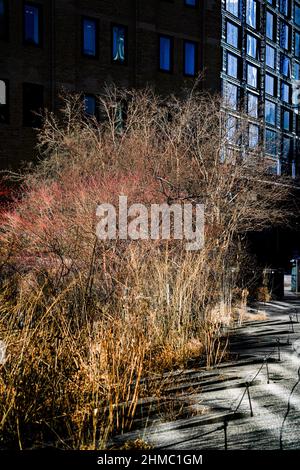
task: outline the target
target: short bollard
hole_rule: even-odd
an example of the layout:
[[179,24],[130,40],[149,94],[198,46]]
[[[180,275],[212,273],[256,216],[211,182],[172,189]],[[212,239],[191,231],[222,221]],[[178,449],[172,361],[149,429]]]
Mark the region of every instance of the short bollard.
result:
[[269,371],[268,360],[266,360],[266,364],[267,378],[267,384],[271,383],[270,382]]
[[281,361],[281,357],[280,344],[280,339],[277,339],[276,342],[277,342],[278,352],[278,361]]
[[228,450],[228,439],[227,430],[228,426],[228,422],[225,418],[224,423],[224,446],[225,450]]
[[250,393],[250,385],[247,381],[246,385],[247,393],[249,402],[250,410],[250,416],[252,417],[254,416],[253,413],[251,398]]
[[294,332],[294,326],[293,319],[293,315],[290,315],[290,327],[293,334]]

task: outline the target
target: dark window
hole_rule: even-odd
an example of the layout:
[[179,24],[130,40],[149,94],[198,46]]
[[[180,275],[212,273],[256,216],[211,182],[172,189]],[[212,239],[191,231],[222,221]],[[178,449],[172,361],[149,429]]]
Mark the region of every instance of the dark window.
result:
[[3,80],[0,79],[0,123],[7,123],[8,121],[8,88],[7,81]]
[[256,0],[246,0],[246,21],[248,25],[254,28],[258,27],[257,26],[257,5]]
[[268,100],[266,100],[265,103],[265,119],[268,124],[270,124],[275,125],[276,121],[276,105],[275,103]]
[[170,37],[164,36],[160,36],[159,41],[159,68],[161,71],[165,71],[169,72],[172,71],[173,64],[172,63],[172,51],[173,47],[172,40]]
[[228,82],[224,82],[223,89],[223,96],[225,100],[225,105],[234,110],[238,109],[238,88],[237,86],[233,84]]
[[249,116],[256,118],[258,118],[258,96],[251,93],[248,93],[247,111]]
[[84,96],[84,109],[86,114],[91,117],[95,117],[97,120],[99,115],[98,111],[97,100],[95,96],[96,95],[86,94]]
[[282,82],[281,85],[281,99],[287,103],[290,103],[291,95],[291,88],[289,84],[284,82]]
[[226,39],[227,43],[237,48],[238,48],[239,40],[239,30],[237,26],[231,22],[229,21],[227,21],[226,30]]
[[279,5],[280,12],[286,16],[289,16],[290,12],[290,0],[280,0]]
[[254,65],[247,64],[247,84],[255,88],[259,87],[258,86],[258,71],[257,67],[253,66]]
[[125,26],[119,25],[113,25],[112,28],[112,58],[113,62],[118,63],[125,64],[127,61],[127,29]]
[[4,39],[7,38],[8,34],[8,4],[7,0],[0,0],[0,39]]
[[291,138],[289,137],[284,136],[282,142],[282,154],[283,158],[288,159],[292,156],[293,148],[293,143]]
[[291,77],[291,61],[289,57],[283,54],[281,54],[280,68],[280,72],[287,77]]
[[41,112],[44,105],[44,93],[43,86],[34,84],[25,83],[23,86],[23,122],[24,126],[35,127],[40,127],[41,123],[41,117],[36,114]]
[[265,79],[265,92],[270,95],[272,96],[276,96],[275,89],[275,77],[267,73],[266,72]]
[[238,57],[228,52],[227,55],[227,74],[235,78],[239,77],[238,76]]
[[266,45],[266,65],[274,69],[275,69],[275,49],[272,47],[268,45]]
[[291,130],[291,125],[292,121],[291,116],[291,112],[285,109],[283,109],[282,112],[282,126],[284,130],[289,131]]
[[226,133],[228,141],[233,144],[237,144],[238,138],[237,140],[238,121],[236,117],[228,115],[226,121]]
[[24,8],[24,41],[29,44],[32,44],[37,46],[41,44],[41,9],[40,5],[33,4],[29,3],[25,3]]
[[299,27],[300,25],[300,6],[296,4],[295,7],[295,22]]
[[197,44],[193,42],[188,41],[184,41],[184,74],[188,76],[195,76],[197,71]]
[[253,36],[249,34],[247,34],[247,54],[252,57],[256,59],[258,59],[258,43],[257,39]]
[[195,7],[197,6],[198,0],[184,0],[184,2],[186,6]]
[[286,23],[282,22],[280,24],[280,46],[284,49],[289,50],[290,48],[290,30],[289,26]]
[[294,77],[296,80],[300,80],[300,64],[296,62],[295,61],[294,68]]
[[126,126],[128,108],[128,104],[126,100],[121,100],[116,104],[115,113],[115,130],[117,133],[121,133],[125,130]]
[[258,146],[259,142],[259,128],[257,125],[253,124],[249,124],[249,146],[250,148],[254,148]]
[[226,10],[233,14],[234,15],[238,17],[240,12],[239,0],[226,0]]
[[296,57],[300,58],[300,35],[297,31],[295,34],[295,53]]
[[89,18],[83,18],[82,23],[82,46],[83,50],[82,51],[84,55],[92,57],[96,57],[98,53],[97,49],[98,37],[98,24],[97,20]]
[[275,36],[275,20],[274,16],[271,12],[267,11],[266,16],[266,35],[268,39],[274,40]]
[[266,152],[271,155],[274,156],[276,155],[277,145],[277,136],[276,132],[271,130],[267,129],[265,133],[266,143]]

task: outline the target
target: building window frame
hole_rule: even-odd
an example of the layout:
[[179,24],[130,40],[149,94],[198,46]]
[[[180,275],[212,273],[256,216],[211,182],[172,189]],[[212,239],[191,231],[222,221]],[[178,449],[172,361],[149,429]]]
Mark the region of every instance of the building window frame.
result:
[[[266,44],[266,50],[265,54],[266,58],[266,66],[272,69],[272,70],[276,70],[276,60],[277,56],[276,52],[277,52],[275,48],[269,44]],[[270,61],[268,62],[267,63],[268,56],[267,51],[272,49],[273,55],[272,54],[273,61],[272,65],[270,65]]]
[[[124,65],[124,66],[128,65],[128,26],[123,24],[117,23],[112,23],[111,26],[111,60],[113,64]],[[123,60],[117,59],[114,58],[114,32],[115,28],[122,28],[124,31],[124,58]]]
[[[23,90],[23,100],[22,98],[23,106],[23,127],[39,128],[41,125],[41,120],[39,116],[35,116],[34,114],[44,107],[44,101],[45,93],[44,86],[40,84],[24,82],[22,92]],[[39,105],[37,106],[34,105],[31,110],[27,105],[26,98],[30,95],[37,99],[39,91],[41,98]],[[26,87],[28,91],[31,87],[31,92],[27,94]],[[35,89],[34,93],[32,92],[34,87]]]
[[[159,34],[158,39],[158,70],[163,73],[172,74],[174,70],[174,39],[172,36],[164,34]],[[169,47],[169,67],[167,68],[162,67],[161,52],[162,52],[161,45],[161,40],[166,38],[169,42],[170,40]]]
[[[229,13],[237,18],[240,18],[241,14],[241,7],[240,0],[236,0],[236,2],[231,2],[233,1],[231,0],[225,0],[225,10]],[[236,3],[237,5],[237,11],[235,14],[235,10],[234,8],[230,9],[230,5],[231,3],[235,4]]]
[[[273,12],[266,10],[266,19],[265,23],[266,27],[266,31],[265,32],[266,38],[274,42],[275,42],[276,38],[276,23],[277,19]],[[269,14],[272,19],[271,31],[271,36],[268,35],[268,16]]]
[[[28,1],[24,1],[23,4],[23,41],[24,45],[39,48],[43,46],[43,5],[39,3]],[[26,39],[26,6],[36,8],[38,12],[38,41],[36,42]]]
[[[98,59],[99,57],[99,21],[97,18],[86,16],[82,16],[81,19],[81,48],[82,54],[85,58]],[[85,52],[85,44],[84,46],[85,40],[85,31],[84,24],[85,26],[85,21],[89,21],[94,23],[95,25],[95,53],[93,54],[89,54]]]
[[[184,40],[183,45],[183,72],[184,76],[189,77],[195,77],[197,74],[199,66],[198,59],[198,52],[199,48],[197,42],[188,40]],[[194,48],[194,59],[193,57],[194,63],[193,62],[194,67],[194,72],[192,73],[187,72],[187,61],[186,46],[191,44]]]
[[184,0],[184,6],[188,8],[192,8],[193,9],[198,8],[199,4],[199,0],[194,0],[194,3],[193,4],[189,3],[186,3],[190,0]]
[[4,26],[2,32],[0,30],[0,40],[8,40],[9,38],[9,1],[7,0],[2,0],[4,9],[3,20],[3,24]]
[[9,103],[9,81],[6,79],[0,77],[0,87],[1,85],[1,81],[4,85],[5,100],[4,104],[0,102],[0,125],[5,124],[9,124],[9,112],[10,108]]

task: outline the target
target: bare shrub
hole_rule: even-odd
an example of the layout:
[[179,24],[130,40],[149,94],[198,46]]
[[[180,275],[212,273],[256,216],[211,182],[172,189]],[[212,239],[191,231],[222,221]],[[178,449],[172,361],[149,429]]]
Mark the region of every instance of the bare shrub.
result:
[[[270,175],[267,162],[259,148],[251,149],[246,144],[247,118],[242,117],[233,139],[239,145],[229,144],[227,122],[218,98],[193,93],[184,99],[171,98],[162,100],[150,91],[133,92],[110,89],[98,99],[102,118],[100,123],[83,115],[82,96],[67,97],[61,115],[46,114],[44,127],[39,136],[39,144],[42,157],[38,166],[23,177],[22,196],[2,217],[1,238],[2,281],[0,311],[0,335],[7,345],[7,361],[1,368],[0,397],[2,445],[23,448],[49,444],[65,448],[104,448],[111,433],[130,428],[139,398],[148,393],[151,383],[141,379],[181,364],[192,357],[198,357],[201,364],[211,366],[224,358],[227,343],[226,328],[231,323],[234,292],[241,279],[241,267],[245,262],[243,240],[246,232],[286,222],[289,210],[286,204],[289,188]],[[96,205],[103,202],[117,205],[120,194],[128,196],[128,203],[203,203],[205,207],[205,246],[201,251],[189,252],[185,250],[185,242],[174,240],[100,242],[95,235]],[[126,103],[126,125],[120,124],[120,103]]]

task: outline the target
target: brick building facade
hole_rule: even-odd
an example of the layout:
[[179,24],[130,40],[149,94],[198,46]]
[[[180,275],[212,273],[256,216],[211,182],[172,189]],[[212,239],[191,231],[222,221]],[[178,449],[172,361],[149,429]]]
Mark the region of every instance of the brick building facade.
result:
[[[0,68],[0,150],[0,166],[4,168],[17,166],[21,160],[32,159],[35,140],[34,122],[30,121],[30,110],[42,105],[54,111],[59,105],[58,97],[60,89],[82,92],[89,96],[98,94],[105,84],[113,82],[122,87],[144,87],[149,84],[160,93],[177,92],[194,84],[194,77],[200,69],[206,69],[203,85],[216,90],[220,90],[220,74],[215,72],[221,68],[221,54],[218,38],[220,34],[220,0],[191,0],[80,0],[38,0],[34,1],[0,0]],[[124,28],[126,61],[113,61],[113,30],[115,26]],[[160,70],[160,54],[159,47],[161,38],[170,38],[171,70]],[[184,70],[184,50],[190,43],[195,45],[196,56],[195,69],[189,77]],[[84,50],[85,39],[89,48],[93,42],[92,50]]]
[[44,107],[55,110],[59,107],[58,93],[63,89],[84,93],[88,112],[94,112],[96,96],[105,85],[113,83],[122,87],[144,87],[149,85],[162,94],[175,93],[192,86],[199,71],[203,74],[202,88],[227,95],[230,126],[238,125],[240,104],[250,117],[248,145],[264,144],[273,171],[279,174],[286,172],[295,176],[299,173],[298,156],[299,150],[299,125],[298,104],[293,101],[293,85],[300,77],[300,0],[31,0],[0,0],[0,168],[15,167],[23,160],[33,159],[36,121],[30,111]]

